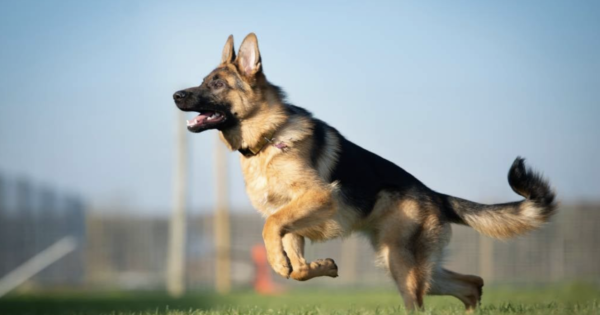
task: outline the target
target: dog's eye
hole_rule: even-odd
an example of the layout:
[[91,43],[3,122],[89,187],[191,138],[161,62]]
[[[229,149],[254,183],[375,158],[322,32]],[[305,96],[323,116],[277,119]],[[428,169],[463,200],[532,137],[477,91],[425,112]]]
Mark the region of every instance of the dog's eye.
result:
[[219,89],[225,87],[225,82],[221,80],[214,80],[209,83],[209,86],[214,89]]

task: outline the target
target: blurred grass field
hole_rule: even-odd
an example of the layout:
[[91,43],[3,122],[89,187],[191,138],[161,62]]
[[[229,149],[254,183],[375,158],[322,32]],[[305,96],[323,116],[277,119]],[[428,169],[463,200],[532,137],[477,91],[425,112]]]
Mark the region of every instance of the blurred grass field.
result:
[[[191,294],[179,299],[173,299],[158,293],[117,293],[89,294],[84,292],[74,293],[56,293],[44,295],[11,295],[0,299],[0,314],[121,314],[126,315],[141,314],[195,315],[274,314],[406,314],[398,294],[392,290],[361,290],[317,289],[315,290],[297,290],[274,296],[264,296],[249,292],[238,292],[223,296],[210,293],[201,293]],[[475,314],[600,314],[600,291],[598,287],[578,284],[560,286],[518,289],[506,287],[498,287],[485,290],[481,307]],[[464,314],[463,306],[456,299],[445,297],[426,297],[426,308],[421,314]]]

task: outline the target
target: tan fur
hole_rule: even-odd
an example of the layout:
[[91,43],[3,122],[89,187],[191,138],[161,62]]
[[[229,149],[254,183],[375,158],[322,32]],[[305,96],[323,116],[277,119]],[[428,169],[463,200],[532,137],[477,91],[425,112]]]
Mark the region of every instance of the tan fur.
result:
[[428,294],[433,295],[451,295],[462,301],[467,310],[472,310],[477,306],[481,299],[483,283],[483,279],[477,276],[463,275],[441,268],[436,268],[434,273],[431,287]]
[[294,233],[288,233],[283,238],[283,243],[285,251],[290,261],[292,268],[292,272],[290,276],[293,280],[304,281],[317,277],[324,276],[337,277],[337,267],[332,259],[320,259],[313,262],[307,262],[304,258],[304,237]]
[[484,213],[466,214],[463,218],[467,224],[479,232],[488,236],[499,239],[507,239],[537,229],[547,222],[547,217],[543,216],[541,211],[533,202],[525,201],[520,205],[517,213],[510,212],[510,209],[504,210],[488,211]]
[[423,297],[429,289],[433,268],[441,262],[442,250],[450,239],[450,224],[440,222],[436,209],[430,208],[412,199],[401,199],[398,195],[387,193],[381,193],[371,216],[369,223],[363,230],[367,231],[375,247],[379,249],[379,261],[390,273],[403,297],[406,307],[411,308],[423,307]]
[[[232,99],[241,122],[239,125],[220,133],[222,139],[231,150],[236,150],[246,147],[252,147],[256,146],[262,136],[277,129],[285,123],[288,119],[281,107],[275,100],[273,96],[262,99],[263,95],[258,96],[252,95],[250,97],[237,95],[242,93],[236,92]],[[248,108],[246,104],[255,104],[256,108]],[[267,97],[269,92],[265,91]]]

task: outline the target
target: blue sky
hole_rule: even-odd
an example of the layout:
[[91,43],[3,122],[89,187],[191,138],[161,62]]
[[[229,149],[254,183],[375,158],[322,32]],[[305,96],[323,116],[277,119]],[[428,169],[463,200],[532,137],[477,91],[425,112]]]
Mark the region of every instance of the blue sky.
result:
[[[176,121],[176,110],[171,97],[175,90],[199,84],[202,77],[217,65],[227,36],[233,34],[237,45],[249,31],[258,34],[266,77],[286,90],[292,103],[306,108],[335,127],[353,141],[400,165],[435,190],[482,202],[517,200],[507,184],[506,173],[513,159],[520,154],[552,180],[563,202],[600,201],[600,4],[595,1],[538,1],[324,2],[320,1],[296,2],[177,1],[173,2],[130,1],[0,1],[0,173],[10,177],[26,176],[37,182],[84,194],[98,210],[118,205],[140,213],[167,214],[171,204],[175,128],[185,128],[185,122]],[[191,135],[190,208],[194,211],[210,210],[213,200],[215,131]],[[249,208],[236,153],[229,154],[231,202],[235,208]]]

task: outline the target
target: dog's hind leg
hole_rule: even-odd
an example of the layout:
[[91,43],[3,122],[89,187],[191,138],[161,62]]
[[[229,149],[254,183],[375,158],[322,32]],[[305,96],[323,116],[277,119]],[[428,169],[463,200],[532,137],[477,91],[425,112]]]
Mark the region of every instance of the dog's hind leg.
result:
[[380,253],[382,261],[389,271],[395,283],[403,298],[405,306],[407,310],[412,310],[423,307],[423,298],[427,289],[429,274],[428,265],[420,263],[414,253],[398,242],[385,242],[381,244]]
[[292,267],[292,271],[290,277],[295,280],[304,281],[317,277],[323,276],[336,277],[338,276],[338,267],[332,259],[321,259],[311,262],[307,262],[304,257],[304,237],[294,233],[288,233],[283,238],[283,243],[284,249]]
[[438,267],[434,272],[431,287],[428,294],[433,295],[450,295],[457,298],[463,302],[467,310],[472,311],[479,304],[482,294],[483,280],[481,277],[470,275],[463,275]]
[[383,199],[379,203],[379,209],[383,214],[378,219],[377,228],[370,238],[374,245],[378,249],[381,261],[389,271],[401,294],[407,310],[423,307],[424,295],[428,292],[434,267],[438,259],[437,255],[445,245],[450,233],[449,225],[440,221],[435,210],[434,205],[409,199],[404,199],[397,202]]

